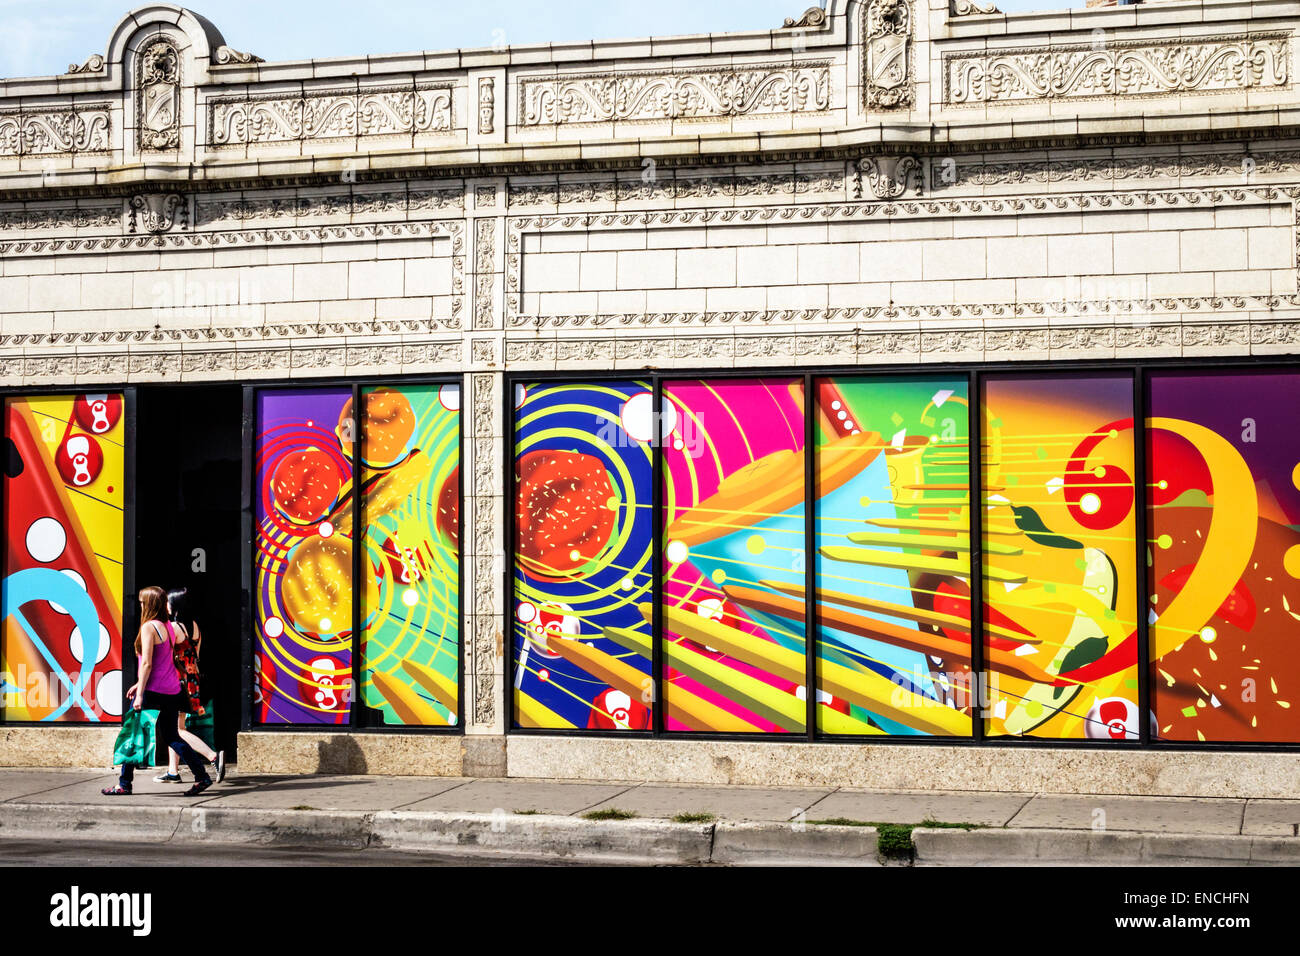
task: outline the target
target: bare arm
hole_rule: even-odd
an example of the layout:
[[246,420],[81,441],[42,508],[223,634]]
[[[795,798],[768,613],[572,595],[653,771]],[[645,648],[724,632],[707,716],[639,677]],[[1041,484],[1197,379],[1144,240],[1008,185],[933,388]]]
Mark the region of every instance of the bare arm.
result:
[[133,697],[135,710],[142,710],[143,689],[146,685],[153,664],[154,642],[154,634],[145,626],[141,627],[140,633],[142,649],[137,683],[133,689],[135,694],[128,693],[128,697]]

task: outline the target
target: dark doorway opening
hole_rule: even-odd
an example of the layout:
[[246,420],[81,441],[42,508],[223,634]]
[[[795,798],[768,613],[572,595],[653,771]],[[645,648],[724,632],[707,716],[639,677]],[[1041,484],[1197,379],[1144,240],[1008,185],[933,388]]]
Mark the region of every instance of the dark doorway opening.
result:
[[138,393],[136,465],[136,586],[188,587],[203,638],[201,660],[204,696],[213,701],[213,728],[216,746],[234,761],[241,706],[241,633],[240,616],[241,560],[242,390],[237,386],[143,386]]

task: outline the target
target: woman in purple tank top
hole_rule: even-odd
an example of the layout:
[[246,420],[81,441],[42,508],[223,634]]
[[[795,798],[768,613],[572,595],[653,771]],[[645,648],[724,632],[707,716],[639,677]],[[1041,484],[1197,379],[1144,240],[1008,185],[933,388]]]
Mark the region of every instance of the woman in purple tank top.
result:
[[[205,768],[203,758],[178,736],[179,713],[189,708],[174,662],[173,645],[183,636],[167,618],[165,592],[159,587],[147,587],[140,592],[141,626],[135,642],[135,648],[139,663],[139,680],[125,693],[137,712],[144,709],[157,710],[156,731],[159,739],[184,760],[194,776],[195,784],[184,792],[186,796],[197,796],[213,784]],[[104,795],[129,795],[132,791],[134,764],[123,764],[118,785],[101,790]]]

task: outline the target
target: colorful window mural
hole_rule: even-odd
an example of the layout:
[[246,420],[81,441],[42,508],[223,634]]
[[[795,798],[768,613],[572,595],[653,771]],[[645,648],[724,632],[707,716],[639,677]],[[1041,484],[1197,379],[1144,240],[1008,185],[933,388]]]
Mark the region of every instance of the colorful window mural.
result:
[[8,721],[79,722],[117,721],[123,706],[122,642],[125,451],[123,395],[102,393],[5,400],[5,432],[8,448],[5,466],[4,505],[7,542],[3,586],[3,634],[0,638],[0,676],[4,718]]
[[1131,375],[1058,373],[1050,376],[988,376],[984,382],[982,451],[985,657],[988,676],[987,734],[1057,738],[1138,739],[1139,729],[1136,621],[1137,592],[1133,386]]
[[[969,431],[968,380],[964,378],[816,379],[816,507],[819,729],[828,734],[971,735],[971,708]],[[803,614],[804,590],[801,585],[781,588],[779,602],[789,617]]]
[[664,386],[663,497],[664,710],[666,730],[797,733],[806,731],[806,628],[802,601],[796,613],[788,613],[783,590],[805,586],[805,416],[802,378],[673,382]]
[[266,724],[344,724],[350,720],[352,697],[353,492],[351,452],[357,429],[351,414],[351,388],[259,392],[257,402],[256,483],[256,626],[257,685],[255,695],[259,722]]
[[[1142,372],[1149,419],[1136,430],[1134,370],[1064,369],[1050,373],[980,371],[979,419],[972,414],[970,373],[925,372],[659,380],[645,381],[536,383],[516,388],[514,722],[520,728],[795,735],[808,734],[808,670],[815,670],[815,732],[821,735],[1245,743],[1300,743],[1300,719],[1293,715],[1300,662],[1287,643],[1300,625],[1300,442],[1288,416],[1300,372]],[[1141,511],[1134,491],[1139,471],[1149,489]],[[655,474],[662,476],[657,513],[651,495]],[[980,461],[969,460],[977,420]],[[656,533],[663,564],[651,574]],[[971,602],[973,578],[982,584],[981,604]],[[649,678],[662,659],[659,687]]]
[[1149,506],[1148,545],[1151,684],[1157,736],[1174,741],[1257,742],[1300,742],[1300,658],[1296,645],[1300,619],[1300,439],[1293,406],[1300,391],[1300,374],[1155,373],[1149,379],[1148,464]]
[[[348,724],[354,716],[353,653],[359,638],[363,689],[358,700],[388,724],[446,726],[457,722],[459,674],[459,387],[445,386],[363,389],[361,423],[356,420],[350,387],[261,391],[257,396],[256,485],[256,699],[258,720],[265,724]],[[354,597],[354,526],[361,520],[367,548],[359,558],[363,592]],[[361,519],[353,514],[357,498],[354,465],[360,470]]]
[[459,706],[459,617],[460,389],[458,385],[363,389],[362,488],[368,582],[362,598],[362,657],[364,704],[381,712],[385,724],[439,726],[456,725]]
[[515,724],[527,728],[645,731],[652,728],[654,699],[651,661],[652,527],[652,438],[657,419],[650,384],[634,380],[586,384],[534,384],[516,386],[514,539],[515,543],[513,664]]

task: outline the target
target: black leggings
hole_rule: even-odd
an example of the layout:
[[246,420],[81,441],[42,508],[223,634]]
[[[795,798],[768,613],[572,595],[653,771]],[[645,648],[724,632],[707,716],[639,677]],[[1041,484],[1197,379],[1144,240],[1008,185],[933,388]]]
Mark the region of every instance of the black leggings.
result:
[[[180,713],[188,708],[188,701],[184,694],[164,695],[149,691],[143,693],[142,710],[157,710],[156,731],[158,740],[174,751],[189,768],[196,783],[210,779],[205,767],[205,760],[186,742],[180,738],[178,726]],[[124,764],[121,769],[119,784],[124,789],[130,789],[133,781],[134,765]]]

